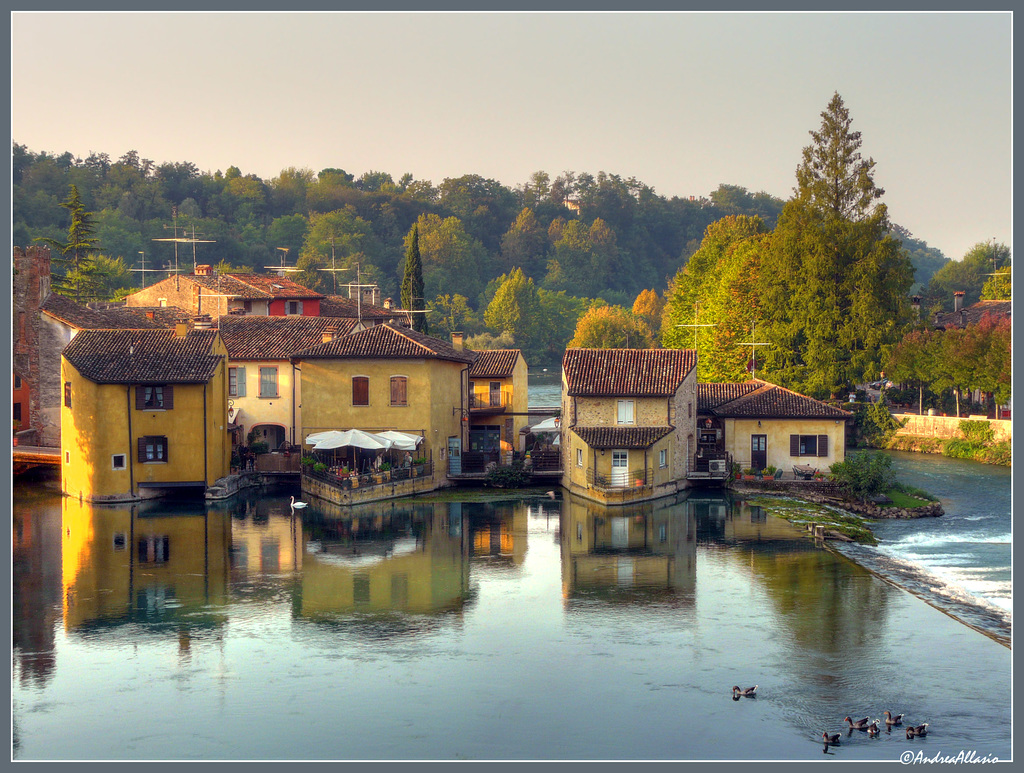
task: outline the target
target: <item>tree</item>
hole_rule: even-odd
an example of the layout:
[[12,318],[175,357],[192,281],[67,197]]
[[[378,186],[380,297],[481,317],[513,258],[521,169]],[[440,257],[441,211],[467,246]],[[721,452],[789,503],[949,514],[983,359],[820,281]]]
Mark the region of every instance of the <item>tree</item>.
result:
[[435,334],[441,337],[449,337],[452,332],[464,331],[466,321],[472,316],[472,311],[469,307],[465,296],[457,294],[451,295],[446,294],[437,296],[435,300],[427,305],[434,314],[432,320],[434,322]]
[[[486,251],[481,243],[467,232],[459,218],[455,217],[442,218],[432,212],[417,219],[419,247],[421,255],[423,280],[427,297],[435,297],[442,294],[459,293],[474,299],[483,287],[481,269],[488,261]],[[406,241],[408,247],[408,235]]]
[[603,305],[591,307],[579,320],[573,337],[568,347],[599,348],[605,349],[620,348],[651,348],[653,343],[649,332],[641,322],[623,307]]
[[981,300],[1012,300],[1012,273],[1010,268],[1000,268],[992,276],[987,279],[981,291]]
[[404,276],[401,288],[401,300],[403,308],[414,312],[412,316],[413,328],[420,332],[427,332],[426,314],[414,313],[425,308],[424,299],[424,286],[422,272],[422,265],[419,247],[419,233],[418,224],[414,224],[410,233],[406,255]]
[[948,262],[933,275],[924,292],[922,307],[931,313],[953,310],[953,293],[962,290],[965,294],[963,301],[965,305],[971,305],[980,299],[984,285],[992,277],[988,275],[1010,266],[1012,262],[1009,248],[1003,244],[979,242],[972,247],[961,260]]
[[88,294],[88,270],[91,264],[91,255],[98,250],[98,240],[94,236],[96,228],[93,218],[93,213],[86,211],[76,185],[71,185],[68,198],[59,205],[71,213],[67,242],[47,237],[41,237],[37,239],[59,252],[62,257],[58,259],[64,268],[64,276],[58,279],[55,289],[63,294],[69,293],[77,300]]
[[538,222],[533,210],[527,207],[520,212],[515,222],[501,238],[501,256],[502,264],[509,269],[517,267],[521,268],[530,276],[541,276],[545,270],[547,237],[546,231]]
[[646,323],[654,339],[660,339],[661,319],[664,308],[664,301],[654,289],[645,289],[637,296],[632,308],[632,313],[639,319]]
[[[528,354],[533,355],[532,339],[539,320],[540,305],[537,290],[532,279],[525,276],[522,269],[516,268],[510,274],[502,276],[500,285],[484,314],[484,321],[489,327],[508,333],[520,348],[529,349]],[[523,346],[529,340],[530,346]]]
[[837,93],[823,112],[821,130],[810,132],[814,142],[804,149],[794,196],[784,207],[761,264],[761,308],[766,318],[765,378],[816,397],[834,396],[869,375],[877,372],[911,320],[908,296],[914,271],[898,240],[891,235],[886,206],[878,201],[884,192],[873,183],[874,161],[860,157],[861,133],[852,131],[849,113]]

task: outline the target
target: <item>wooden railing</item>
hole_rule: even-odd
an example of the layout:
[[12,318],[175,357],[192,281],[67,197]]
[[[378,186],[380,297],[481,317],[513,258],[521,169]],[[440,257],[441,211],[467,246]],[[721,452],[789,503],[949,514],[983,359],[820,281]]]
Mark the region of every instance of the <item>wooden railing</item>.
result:
[[336,472],[331,470],[315,471],[312,465],[304,466],[303,474],[317,480],[323,481],[344,490],[379,485],[383,485],[406,480],[431,477],[433,473],[433,464],[431,460],[420,464],[414,464],[409,467],[399,467],[372,473],[361,473],[357,474]]
[[481,393],[470,393],[469,398],[469,408],[476,411],[487,410],[502,410],[509,407],[512,402],[511,393],[504,392],[487,394]]
[[612,474],[598,471],[588,467],[586,471],[586,477],[588,484],[597,488],[610,489],[623,489],[638,488],[653,485],[653,472],[652,468],[641,469],[629,471],[620,479],[624,482],[613,482]]

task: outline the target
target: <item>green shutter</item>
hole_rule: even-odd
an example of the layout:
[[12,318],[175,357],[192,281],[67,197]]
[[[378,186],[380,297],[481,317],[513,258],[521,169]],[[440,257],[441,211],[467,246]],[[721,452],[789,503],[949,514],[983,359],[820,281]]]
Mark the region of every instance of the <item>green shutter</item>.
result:
[[236,367],[236,396],[241,397],[246,396],[246,383],[245,366]]

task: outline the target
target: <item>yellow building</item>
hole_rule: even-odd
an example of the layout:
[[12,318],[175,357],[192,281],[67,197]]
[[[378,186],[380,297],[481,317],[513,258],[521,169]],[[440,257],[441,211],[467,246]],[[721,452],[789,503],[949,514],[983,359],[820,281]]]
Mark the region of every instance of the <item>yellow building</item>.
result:
[[230,315],[219,318],[220,334],[228,353],[228,399],[232,425],[238,428],[242,443],[254,429],[257,439],[267,443],[270,451],[285,445],[301,443],[301,439],[296,432],[301,401],[301,385],[296,377],[297,372],[288,358],[294,353],[317,345],[351,329],[354,321],[327,317],[306,317],[234,316]]
[[[520,430],[528,425],[528,373],[527,364],[519,349],[479,351],[469,373],[471,387],[469,404],[470,418],[469,452],[494,456],[496,461],[501,451],[506,452],[500,457],[503,463],[510,461],[512,450],[523,451]],[[459,341],[462,334],[453,334],[453,341]]]
[[688,464],[695,450],[696,410],[696,356],[694,350],[568,349],[563,359],[561,417],[562,485],[572,493],[607,504],[619,504],[674,494],[687,485]]
[[171,489],[192,488],[200,495],[219,478],[229,473],[230,443],[227,432],[227,352],[216,330],[188,330],[182,323],[173,330],[81,330],[64,351],[61,360],[62,399],[61,416],[62,486],[65,495],[92,502],[128,501],[165,496]]
[[825,472],[831,464],[843,461],[845,457],[846,422],[853,414],[759,379],[738,383],[703,383],[698,385],[698,456],[702,459],[727,457],[742,469],[763,470],[771,466],[791,474],[793,467],[816,469]]
[[292,355],[292,361],[301,372],[301,438],[320,431],[356,429],[372,432],[393,430],[421,436],[424,440],[415,453],[433,465],[427,489],[445,485],[447,461],[460,462],[467,435],[469,383],[468,374],[475,354],[433,337],[391,324],[382,324],[354,334],[333,339]]

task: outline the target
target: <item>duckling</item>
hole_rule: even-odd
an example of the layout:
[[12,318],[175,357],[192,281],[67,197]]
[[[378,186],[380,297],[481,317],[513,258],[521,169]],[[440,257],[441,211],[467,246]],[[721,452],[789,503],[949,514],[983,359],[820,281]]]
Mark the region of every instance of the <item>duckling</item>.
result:
[[887,726],[892,726],[901,725],[904,714],[899,714],[894,716],[887,710],[882,713],[885,718],[885,722]]
[[823,742],[827,745],[831,744],[833,745],[837,745],[840,743],[841,735],[840,733],[830,734],[826,731],[822,731],[822,736]]
[[844,717],[844,722],[848,722],[851,729],[866,730],[870,720],[869,716],[858,720],[853,720],[850,716]]
[[906,738],[920,737],[925,737],[927,734],[928,723],[924,723],[917,726],[908,726],[906,729]]
[[758,688],[758,684],[750,688],[741,688],[738,686],[734,686],[732,690],[734,698],[739,696],[748,697],[756,697],[756,691]]

